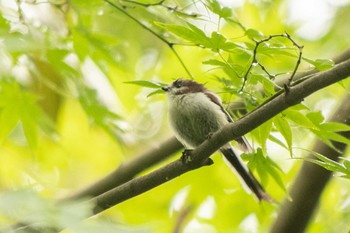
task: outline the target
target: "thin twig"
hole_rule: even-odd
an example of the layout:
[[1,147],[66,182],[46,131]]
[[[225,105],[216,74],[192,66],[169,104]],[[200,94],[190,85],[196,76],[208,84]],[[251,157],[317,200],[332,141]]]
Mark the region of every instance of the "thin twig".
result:
[[180,10],[179,10],[177,6],[173,7],[174,6],[169,6],[164,4],[165,0],[162,0],[158,2],[152,3],[144,3],[131,0],[121,0],[123,1],[131,4],[138,5],[144,7],[148,7],[159,6],[163,7],[168,10],[175,13],[189,17],[193,17],[194,18],[198,17],[198,14],[192,13],[187,13]]
[[146,7],[161,5],[166,1],[164,0],[162,0],[158,2],[152,3],[144,3],[131,0],[122,0],[122,1],[130,3],[137,5],[143,6]]
[[149,32],[167,45],[171,50],[179,61],[182,66],[191,79],[193,77],[189,70],[186,66],[177,52],[174,48],[174,44],[171,42],[170,42],[160,35],[158,34],[150,28],[145,25],[135,17],[130,14],[126,11],[121,8],[108,0],[103,0],[112,6],[114,8],[128,17],[134,21],[144,29]]
[[272,39],[278,37],[284,37],[291,41],[293,45],[294,46],[298,48],[299,52],[298,58],[296,64],[296,65],[289,79],[288,80],[287,86],[291,86],[290,85],[298,69],[301,62],[302,56],[302,52],[303,46],[299,45],[288,33],[282,33],[284,34],[279,34],[271,35],[266,38],[259,41],[255,40],[254,40],[256,44],[253,51],[253,57],[251,62],[244,76],[243,77],[243,83],[239,91],[240,93],[244,88],[249,74],[253,66],[259,65],[264,72],[270,77],[274,77],[277,75],[271,75],[263,65],[259,63],[258,59],[257,58],[257,51],[259,46],[263,43],[267,42]]
[[288,80],[288,86],[290,86],[291,82],[292,82],[295,75],[298,69],[301,62],[302,56],[302,50],[304,46],[297,44],[295,40],[286,32],[285,34],[288,39],[292,42],[294,46],[296,46],[299,50],[298,61],[297,59],[296,65],[291,76]]

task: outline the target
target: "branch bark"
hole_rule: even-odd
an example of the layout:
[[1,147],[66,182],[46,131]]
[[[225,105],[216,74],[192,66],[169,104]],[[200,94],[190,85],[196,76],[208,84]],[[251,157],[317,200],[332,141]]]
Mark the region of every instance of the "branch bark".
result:
[[130,180],[138,174],[146,169],[151,167],[164,160],[174,153],[178,151],[183,147],[179,141],[175,137],[171,137],[160,144],[158,147],[149,149],[148,151],[122,164],[115,170],[106,176],[87,187],[82,189],[71,195],[61,200],[62,201],[67,201],[74,200],[86,197],[94,197],[99,195]]
[[[306,97],[320,89],[342,80],[350,75],[350,59],[327,71],[319,73],[312,78],[299,83],[289,88],[287,92],[280,93],[257,109],[253,111],[238,121],[227,125],[217,132],[208,140],[203,143],[197,148],[192,153],[193,164],[201,164],[207,159],[224,144],[247,133],[278,114],[289,107],[301,102]],[[138,177],[99,196],[91,200],[96,203],[94,214],[99,213],[119,203],[143,193],[157,186],[200,166],[200,165],[194,167],[182,163],[181,160],[177,160],[159,169],[144,176]]]
[[[286,200],[280,209],[280,213],[277,218],[271,229],[270,233],[278,233],[282,232],[289,233],[295,233],[304,232],[306,227],[319,203],[320,197],[326,185],[329,181],[333,173],[319,166],[309,162],[304,161],[301,169],[291,189],[290,194],[293,201]],[[331,159],[337,161],[346,148],[347,145],[342,143],[334,142],[333,143],[337,151],[331,148],[319,140],[315,144],[312,150],[326,156]],[[350,95],[346,95],[341,104],[331,118],[330,121],[350,124]],[[345,132],[341,134],[350,139],[350,132]],[[310,153],[309,158],[315,158]]]

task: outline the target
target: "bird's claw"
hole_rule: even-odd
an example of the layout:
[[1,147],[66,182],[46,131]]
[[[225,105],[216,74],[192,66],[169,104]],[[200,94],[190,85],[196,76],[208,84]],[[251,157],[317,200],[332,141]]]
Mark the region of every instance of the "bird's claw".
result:
[[192,150],[188,149],[185,149],[182,153],[181,159],[184,164],[188,164],[192,162],[193,161],[191,155]]
[[207,134],[206,139],[209,139],[207,140],[211,139],[214,133],[213,132],[209,132],[211,133]]
[[[192,151],[194,150],[189,149],[185,149],[182,153],[181,160],[183,164],[186,164],[192,166],[196,166],[192,163],[194,162],[192,156]],[[202,164],[203,167],[203,165],[205,166],[209,166],[215,163],[213,161],[211,158],[207,158]]]

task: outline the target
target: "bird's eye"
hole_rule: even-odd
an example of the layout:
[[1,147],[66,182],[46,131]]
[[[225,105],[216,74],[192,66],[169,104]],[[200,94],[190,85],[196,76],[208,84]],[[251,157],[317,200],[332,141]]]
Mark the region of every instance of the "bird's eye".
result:
[[180,88],[182,86],[182,82],[179,80],[178,80],[174,82],[174,86],[177,88]]

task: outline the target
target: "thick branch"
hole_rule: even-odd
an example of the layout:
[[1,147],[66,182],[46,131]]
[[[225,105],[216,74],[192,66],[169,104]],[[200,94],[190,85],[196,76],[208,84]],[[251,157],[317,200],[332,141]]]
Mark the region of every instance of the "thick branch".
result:
[[176,138],[172,137],[161,143],[158,147],[149,149],[148,151],[122,164],[115,170],[106,176],[101,179],[97,181],[93,184],[77,192],[69,197],[62,199],[62,201],[67,201],[81,198],[86,197],[94,197],[99,195],[130,180],[138,174],[146,169],[151,167],[162,161],[167,158],[172,154],[183,148]]
[[[289,233],[295,233],[304,232],[306,227],[316,208],[319,202],[320,197],[325,187],[333,173],[319,166],[309,162],[305,161],[304,162],[301,169],[291,189],[290,195],[293,201],[286,200],[283,204],[277,219],[271,229],[271,233],[277,233],[282,232]],[[339,150],[336,151],[325,144],[321,141],[319,139],[315,144],[312,150],[328,157],[333,160],[337,160],[342,154],[338,152],[344,152],[347,144],[333,142],[334,146]],[[350,95],[347,95],[342,102],[342,103],[334,114],[330,121],[350,124]],[[350,132],[342,133],[345,137],[350,138]],[[314,158],[311,154],[308,158]]]
[[[250,113],[238,121],[234,123],[229,124],[213,135],[210,140],[207,140],[192,152],[193,163],[200,164],[223,145],[228,142],[247,133],[278,114],[289,107],[301,102],[306,97],[320,89],[344,79],[350,75],[350,60],[337,65],[333,69],[317,74],[311,79],[306,80],[290,88],[287,93],[282,93],[277,96],[259,108]],[[193,167],[184,165],[179,159],[159,169],[144,176],[136,178],[91,200],[97,203],[94,213],[96,214],[121,202],[145,192],[180,175],[193,169]]]

